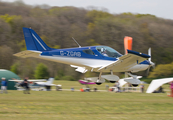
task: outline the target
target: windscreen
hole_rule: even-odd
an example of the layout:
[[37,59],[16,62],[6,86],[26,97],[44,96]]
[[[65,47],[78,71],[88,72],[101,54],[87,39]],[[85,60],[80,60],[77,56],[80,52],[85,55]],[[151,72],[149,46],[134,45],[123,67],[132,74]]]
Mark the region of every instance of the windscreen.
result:
[[117,58],[123,55],[121,55],[121,54],[112,48],[107,46],[99,46],[96,48],[98,52],[100,52],[103,56],[110,57]]

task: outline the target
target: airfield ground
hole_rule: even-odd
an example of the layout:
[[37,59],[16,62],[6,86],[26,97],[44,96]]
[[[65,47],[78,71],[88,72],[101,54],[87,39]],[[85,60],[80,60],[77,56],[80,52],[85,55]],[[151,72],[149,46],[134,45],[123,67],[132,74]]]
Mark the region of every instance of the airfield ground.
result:
[[[167,93],[157,93],[153,94],[141,93],[125,93],[103,92],[80,92],[74,91],[76,92],[66,91],[31,91],[31,94],[23,94],[22,91],[9,90],[7,94],[0,94],[0,120],[60,120],[163,120],[161,119],[168,120],[173,120],[173,98],[167,97]],[[75,81],[56,81],[57,84],[61,84],[64,89],[69,89],[73,87],[78,90],[84,86]],[[105,90],[105,84],[113,85],[108,83],[105,83],[98,87],[98,89]],[[168,88],[168,85],[163,86],[167,88]]]

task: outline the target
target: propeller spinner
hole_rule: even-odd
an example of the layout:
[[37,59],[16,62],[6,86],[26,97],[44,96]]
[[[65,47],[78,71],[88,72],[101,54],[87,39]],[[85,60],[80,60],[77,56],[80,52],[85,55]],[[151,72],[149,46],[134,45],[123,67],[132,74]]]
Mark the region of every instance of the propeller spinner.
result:
[[[148,59],[150,65],[149,66],[147,70],[147,76],[148,76],[150,68],[152,67],[155,68],[155,62],[154,64],[151,60],[151,57]],[[148,50],[148,55],[151,56],[151,49],[150,47]]]

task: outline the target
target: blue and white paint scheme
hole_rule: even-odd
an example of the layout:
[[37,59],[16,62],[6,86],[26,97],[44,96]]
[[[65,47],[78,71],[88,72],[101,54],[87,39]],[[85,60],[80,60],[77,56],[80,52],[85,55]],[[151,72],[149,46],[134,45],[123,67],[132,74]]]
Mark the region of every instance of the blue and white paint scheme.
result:
[[[56,49],[48,47],[44,42],[37,34],[35,31],[30,28],[23,28],[23,31],[25,39],[27,50],[19,53],[16,53],[15,56],[26,58],[27,57],[32,57],[39,58],[52,61],[72,65],[70,66],[76,68],[76,71],[83,73],[87,72],[88,71],[100,72],[100,73],[99,77],[90,78],[90,81],[91,80],[99,84],[100,83],[106,79],[112,82],[118,81],[119,77],[115,75],[113,75],[113,72],[137,72],[143,70],[145,70],[150,67],[151,63],[152,62],[145,60],[151,57],[150,56],[150,55],[145,54],[130,50],[128,50],[128,54],[124,55],[121,54],[117,51],[110,47],[106,46],[92,46],[82,47],[63,49]],[[103,72],[111,72],[111,75],[102,75]]]

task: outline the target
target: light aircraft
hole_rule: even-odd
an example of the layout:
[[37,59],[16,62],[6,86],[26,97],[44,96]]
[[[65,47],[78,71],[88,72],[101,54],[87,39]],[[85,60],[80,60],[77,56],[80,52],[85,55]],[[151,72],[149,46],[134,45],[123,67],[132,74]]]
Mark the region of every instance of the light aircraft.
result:
[[157,79],[152,80],[152,81],[149,86],[146,92],[147,93],[152,93],[158,88],[164,84],[168,83],[173,81],[173,77],[169,78],[165,78]]
[[[123,55],[121,54],[117,51],[110,47],[106,46],[92,46],[82,47],[78,44],[76,40],[74,38],[75,42],[80,46],[76,48],[59,49],[49,48],[37,34],[35,31],[30,28],[23,28],[23,31],[25,39],[27,50],[14,54],[16,56],[25,58],[30,57],[39,58],[47,60],[61,63],[68,64],[77,69],[75,70],[82,73],[88,72],[86,71],[98,72],[100,73],[98,77],[85,78],[86,80],[90,80],[94,82],[98,85],[102,84],[105,80],[106,79],[112,83],[114,83],[119,80],[118,76],[113,74],[113,72],[125,72],[127,76],[128,75],[132,77],[132,79],[128,80],[133,86],[138,86],[136,85],[140,84],[140,80],[134,75],[130,74],[130,72],[136,72],[148,69],[149,68],[154,65],[150,58],[150,53],[149,51],[149,55],[134,51],[130,50],[127,50],[127,54]],[[108,73],[108,72],[111,74],[107,75],[103,75],[101,74],[105,72]]]
[[[29,84],[30,82],[29,87],[33,90],[50,90],[51,85],[52,86],[55,86],[55,84],[52,84],[54,80],[54,78],[49,78],[47,82],[42,82],[47,80],[43,79],[38,80],[40,79],[36,80],[28,80]],[[8,80],[11,81],[17,82],[15,86],[18,90],[23,90],[23,86],[22,88],[21,83],[24,81],[22,80]]]
[[95,82],[91,82],[84,80],[79,80],[79,83],[86,85],[97,84]]

